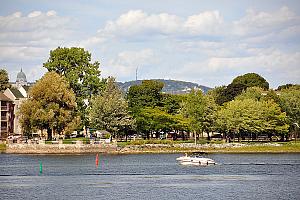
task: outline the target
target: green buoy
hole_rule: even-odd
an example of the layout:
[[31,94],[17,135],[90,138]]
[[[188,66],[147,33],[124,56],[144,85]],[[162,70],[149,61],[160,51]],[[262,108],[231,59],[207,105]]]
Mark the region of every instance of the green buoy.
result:
[[39,167],[40,165],[39,172],[41,175],[42,173],[42,163],[43,162],[39,161]]

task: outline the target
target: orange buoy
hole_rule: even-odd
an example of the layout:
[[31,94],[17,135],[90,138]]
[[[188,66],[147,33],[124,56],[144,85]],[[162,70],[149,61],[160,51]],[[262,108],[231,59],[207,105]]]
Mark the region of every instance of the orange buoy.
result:
[[99,161],[98,154],[96,154],[96,158],[95,161],[96,167],[98,167]]

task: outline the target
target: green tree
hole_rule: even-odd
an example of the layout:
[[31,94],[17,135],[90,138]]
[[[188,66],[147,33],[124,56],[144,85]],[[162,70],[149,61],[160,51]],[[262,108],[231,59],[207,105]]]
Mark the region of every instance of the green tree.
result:
[[54,71],[59,74],[65,77],[68,81],[71,87],[75,94],[76,98],[77,107],[77,111],[81,118],[84,126],[88,126],[88,121],[86,117],[87,103],[85,102],[86,100],[90,101],[91,96],[99,94],[104,86],[103,82],[100,78],[99,62],[91,63],[91,54],[87,51],[82,48],[75,47],[67,48],[63,48],[59,47],[54,50],[50,51],[50,56],[46,63],[42,65],[49,71]]
[[255,73],[248,73],[237,77],[233,79],[232,84],[241,84],[247,87],[259,87],[264,89],[267,90],[269,89],[269,83],[261,76]]
[[76,104],[74,92],[70,89],[69,84],[63,77],[58,74],[54,72],[48,72],[32,87],[29,93],[30,98],[21,104],[20,110],[18,114],[20,117],[20,123],[22,127],[24,132],[29,133],[33,130],[37,129],[42,130],[47,129],[48,135],[48,139],[52,139],[52,135],[55,134],[67,133],[75,129],[77,127],[70,127],[71,124],[75,124],[79,121],[78,117],[74,116],[74,111],[77,105]]
[[11,87],[11,85],[9,83],[9,79],[7,71],[4,69],[0,69],[0,91],[2,91],[6,90],[6,89]]
[[296,86],[294,86],[286,89],[282,89],[279,94],[279,103],[284,112],[286,112],[290,122],[290,124],[297,123],[300,125],[300,87]]
[[245,90],[247,87],[245,85],[237,83],[232,83],[227,86],[227,87],[220,91],[220,93],[217,97],[217,98],[216,102],[220,105],[221,105],[232,100],[237,96],[241,94],[243,90]]
[[239,99],[229,102],[223,106],[221,110],[218,111],[217,118],[217,123],[220,129],[221,129],[226,133],[231,133],[234,137],[237,136],[240,138],[242,132],[248,133],[252,133],[256,135],[260,133],[275,133],[281,136],[287,133],[288,127],[286,123],[287,118],[285,113],[281,112],[280,106],[272,100],[264,101],[259,101],[255,99]]
[[186,96],[185,95],[169,94],[162,94],[162,105],[164,109],[167,113],[172,114],[174,115],[179,113],[180,111],[181,105],[184,100]]
[[129,104],[130,109],[134,111],[144,107],[150,107],[161,106],[162,94],[161,92],[164,85],[162,82],[153,80],[144,80],[141,85],[135,85],[130,87],[127,94],[127,97]]
[[219,87],[215,87],[215,88],[208,91],[207,94],[208,95],[214,98],[215,102],[216,102],[219,97],[224,89],[227,87],[225,86],[217,86]]
[[264,78],[259,75],[255,73],[248,73],[243,75],[242,75],[235,78],[233,80],[228,86],[220,91],[219,90],[219,94],[217,97],[216,101],[219,105],[223,105],[223,104],[232,100],[237,96],[241,94],[242,92],[248,88],[253,87],[259,87],[263,89],[268,90],[269,88],[269,84]]
[[300,88],[300,85],[298,84],[286,84],[284,85],[278,86],[277,91],[279,91],[285,89],[289,89],[291,87],[296,88]]
[[265,92],[262,88],[256,87],[250,87],[243,91],[240,95],[236,96],[235,100],[242,100],[249,99],[253,99],[258,101],[263,98],[264,94],[267,94],[267,92]]
[[205,103],[204,114],[202,119],[202,123],[203,129],[208,135],[208,140],[210,140],[210,132],[212,132],[216,130],[216,120],[217,116],[216,115],[217,111],[219,108],[217,104],[216,104],[214,99],[213,96],[209,95],[205,95],[204,97]]
[[92,99],[90,108],[89,117],[92,127],[99,129],[103,129],[111,132],[115,134],[119,131],[125,129],[130,126],[134,125],[134,122],[130,114],[129,115],[128,104],[124,98],[122,93],[116,84],[113,78],[109,78],[107,82],[106,88],[102,94],[96,96]]
[[159,135],[158,132],[162,131],[166,132],[172,130],[172,125],[174,125],[174,117],[161,109],[157,107],[154,108],[148,107],[145,108],[141,109],[140,115],[138,115],[136,119],[137,121],[137,128],[139,132],[145,133],[147,138],[149,139],[151,133],[156,132],[156,137],[160,136]]
[[206,106],[206,102],[204,96],[200,90],[198,91],[194,91],[194,89],[189,95],[188,93],[187,98],[185,102],[183,103],[182,112],[185,117],[189,118],[190,122],[190,127],[195,133],[199,133],[203,134],[204,128],[204,124],[203,124]]

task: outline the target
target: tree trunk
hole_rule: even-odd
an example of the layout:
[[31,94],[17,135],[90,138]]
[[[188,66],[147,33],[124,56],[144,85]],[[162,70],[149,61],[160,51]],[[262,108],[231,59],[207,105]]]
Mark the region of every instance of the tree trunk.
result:
[[47,140],[52,140],[52,130],[49,128],[47,128]]
[[175,131],[173,134],[173,139],[174,141],[177,140],[177,133]]
[[208,130],[207,135],[208,135],[207,140],[210,141],[211,140],[210,133]]

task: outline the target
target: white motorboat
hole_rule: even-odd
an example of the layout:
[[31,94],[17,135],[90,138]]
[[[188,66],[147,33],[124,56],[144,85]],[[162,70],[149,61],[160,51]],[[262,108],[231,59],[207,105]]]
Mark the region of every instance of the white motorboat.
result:
[[184,154],[186,155],[176,158],[176,160],[181,162],[185,161],[189,161],[191,159],[190,155],[189,157],[187,153]]
[[215,165],[216,163],[215,161],[209,158],[203,157],[204,153],[200,152],[202,153],[193,154],[190,156],[189,156],[186,154],[183,156],[176,158],[180,163],[180,164],[185,165]]

